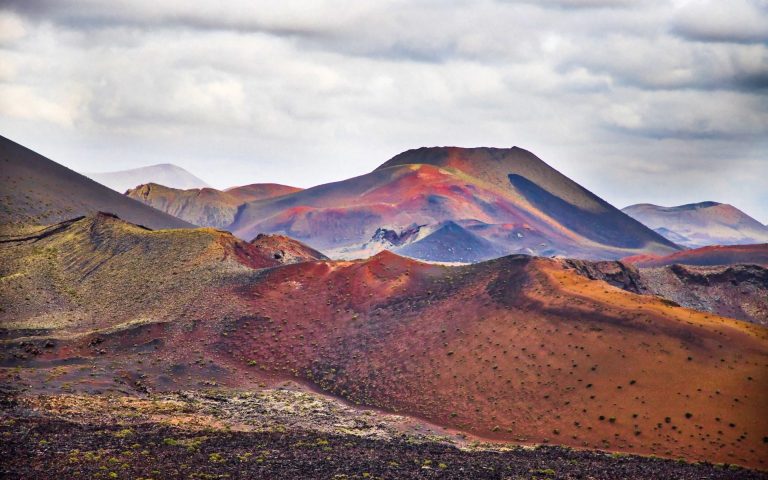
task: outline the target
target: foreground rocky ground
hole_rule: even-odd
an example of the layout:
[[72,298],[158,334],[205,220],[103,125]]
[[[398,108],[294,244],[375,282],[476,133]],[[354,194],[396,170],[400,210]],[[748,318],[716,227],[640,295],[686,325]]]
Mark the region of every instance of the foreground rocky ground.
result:
[[418,425],[404,417],[356,409],[319,395],[287,389],[271,389],[256,393],[226,393],[218,392],[169,394],[150,398],[62,395],[42,397],[4,396],[0,424],[0,477],[16,479],[71,478],[124,479],[214,479],[218,478],[321,479],[406,479],[410,478],[475,479],[766,479],[768,474],[729,465],[695,464],[672,460],[547,446],[519,447],[472,443],[460,436],[436,433],[427,425]]

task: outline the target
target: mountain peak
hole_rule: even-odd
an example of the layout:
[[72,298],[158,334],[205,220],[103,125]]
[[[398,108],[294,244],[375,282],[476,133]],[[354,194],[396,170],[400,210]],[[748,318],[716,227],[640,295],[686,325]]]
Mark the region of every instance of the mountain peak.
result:
[[433,146],[435,147],[421,147],[407,150],[395,156],[377,168],[379,170],[399,165],[416,164],[428,164],[443,167],[461,168],[462,164],[473,163],[497,162],[515,160],[522,156],[544,163],[530,152],[515,146],[508,148],[480,147]]
[[168,187],[182,189],[203,188],[209,186],[206,182],[179,166],[171,163],[159,164],[118,171],[86,174],[87,176],[100,183],[121,193],[142,184],[154,183]]

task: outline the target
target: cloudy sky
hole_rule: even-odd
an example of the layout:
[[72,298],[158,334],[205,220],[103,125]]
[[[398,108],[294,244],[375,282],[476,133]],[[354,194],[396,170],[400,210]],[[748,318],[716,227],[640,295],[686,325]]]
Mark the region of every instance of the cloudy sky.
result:
[[618,207],[642,201],[668,205],[711,200],[731,203],[768,223],[768,0],[336,0],[192,2],[188,0],[0,0],[0,133],[78,171],[109,171],[164,162],[176,163],[218,187],[266,181],[309,186],[365,173],[404,149],[436,145],[524,147]]

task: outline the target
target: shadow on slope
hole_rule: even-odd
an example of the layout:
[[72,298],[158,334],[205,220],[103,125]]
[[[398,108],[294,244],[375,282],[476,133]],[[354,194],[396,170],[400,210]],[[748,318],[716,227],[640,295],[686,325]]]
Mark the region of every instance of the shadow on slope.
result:
[[[522,193],[526,200],[567,228],[597,243],[622,248],[644,248],[650,232],[656,242],[678,249],[675,244],[619,211],[584,188],[584,195],[591,197],[593,201],[603,206],[603,210],[598,213],[591,212],[578,207],[549,192],[522,176],[515,174],[508,174],[509,181],[518,191]],[[617,216],[623,217],[622,228],[616,228]]]

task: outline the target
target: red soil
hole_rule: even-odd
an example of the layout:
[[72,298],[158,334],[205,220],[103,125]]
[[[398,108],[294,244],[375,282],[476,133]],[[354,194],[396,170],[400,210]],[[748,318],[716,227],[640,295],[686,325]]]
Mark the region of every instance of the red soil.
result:
[[253,316],[243,318],[219,344],[233,359],[257,365],[254,371],[295,375],[354,402],[408,414],[485,437],[526,442],[543,442],[764,466],[768,420],[760,413],[768,404],[766,366],[768,351],[765,329],[668,305],[654,298],[634,295],[565,271],[553,261],[510,258],[466,268],[434,267],[383,253],[365,262],[300,264],[272,271],[261,282],[240,293]]
[[[63,281],[72,278],[77,300],[94,318],[83,320],[76,309],[66,317],[78,320],[61,328],[47,347],[45,338],[4,343],[3,361],[26,366],[24,384],[49,389],[45,364],[56,366],[56,376],[81,388],[105,388],[115,377],[139,388],[179,390],[188,386],[224,385],[245,389],[292,377],[361,405],[404,413],[485,438],[528,443],[548,442],[574,446],[766,467],[768,426],[768,331],[763,327],[677,307],[651,296],[636,295],[584,277],[555,260],[518,256],[462,267],[425,264],[384,252],[362,262],[315,261],[257,270],[272,254],[211,229],[155,233],[117,225],[118,220],[102,220],[91,227],[87,220],[79,227],[13,250],[30,256],[19,265],[30,279],[54,265]],[[57,286],[41,285],[27,312],[13,313],[11,320],[59,316]],[[39,250],[52,247],[65,256],[39,257]],[[81,360],[104,368],[80,368]],[[10,271],[12,281],[24,280]]]
[[709,246],[675,253],[667,256],[638,255],[624,258],[623,261],[634,264],[640,267],[657,267],[675,264],[706,266],[737,264],[751,264],[768,266],[768,244],[750,245]]

